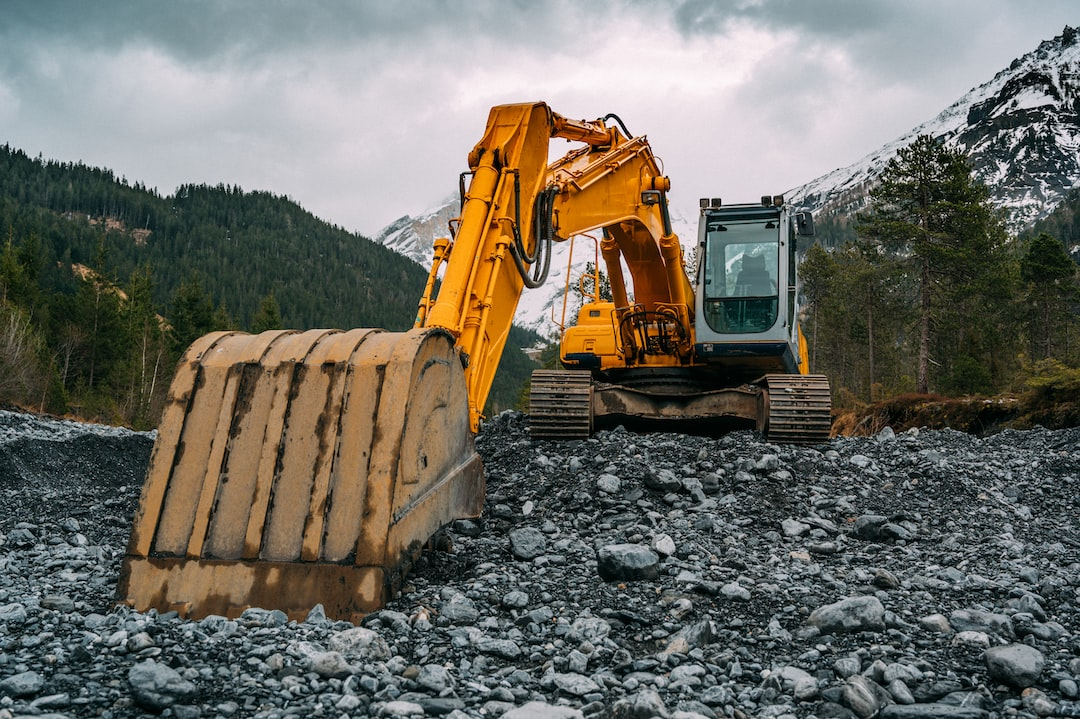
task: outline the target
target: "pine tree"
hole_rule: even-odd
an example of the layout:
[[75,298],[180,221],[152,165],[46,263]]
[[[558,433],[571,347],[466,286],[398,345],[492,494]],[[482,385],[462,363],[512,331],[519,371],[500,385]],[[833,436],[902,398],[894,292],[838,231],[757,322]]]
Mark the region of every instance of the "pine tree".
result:
[[1004,317],[1001,306],[1012,290],[1004,247],[1005,234],[1002,219],[989,203],[989,190],[972,178],[969,163],[960,151],[947,149],[939,140],[923,134],[887,164],[878,184],[871,192],[870,210],[857,227],[859,238],[905,259],[917,291],[918,305],[916,335],[916,390],[927,393],[931,386],[931,365],[936,365],[941,384],[952,390],[982,389],[1003,371],[1001,358],[996,356]]
[[127,380],[123,414],[128,423],[137,427],[152,427],[156,421],[164,398],[173,364],[170,360],[168,328],[153,302],[153,285],[152,272],[149,267],[144,267],[131,274],[126,290],[127,299],[123,306],[122,314],[126,330],[128,351],[125,365]]
[[880,399],[883,393],[892,393],[911,389],[903,371],[904,353],[896,340],[909,320],[910,291],[896,260],[872,246],[852,243],[831,252],[817,244],[810,247],[800,267],[802,294],[808,310],[808,318],[803,327],[810,343],[810,362],[812,371],[828,374],[837,388],[841,387],[866,400]]
[[176,356],[182,354],[192,342],[216,328],[215,307],[212,299],[204,289],[199,274],[193,274],[189,279],[181,284],[173,300],[171,308],[171,317],[173,328],[173,349]]
[[259,310],[252,319],[252,333],[259,333],[264,331],[282,329],[283,325],[279,306],[272,291],[261,300]]
[[1077,282],[1078,266],[1068,255],[1061,242],[1045,231],[1031,239],[1020,261],[1020,275],[1024,290],[1024,299],[1029,311],[1026,315],[1025,325],[1030,354],[1034,361],[1056,356],[1069,357],[1071,330],[1075,331],[1077,318],[1070,310],[1071,305],[1080,300],[1080,287]]

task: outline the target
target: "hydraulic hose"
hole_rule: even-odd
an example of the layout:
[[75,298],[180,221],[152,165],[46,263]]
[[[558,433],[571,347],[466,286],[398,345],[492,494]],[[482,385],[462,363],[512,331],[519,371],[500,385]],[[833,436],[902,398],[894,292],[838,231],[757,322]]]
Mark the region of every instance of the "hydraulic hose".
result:
[[510,248],[513,259],[525,286],[530,289],[535,289],[545,283],[549,273],[552,250],[551,246],[555,235],[553,220],[554,199],[557,194],[557,187],[550,186],[539,193],[534,204],[533,223],[533,234],[535,238],[535,245],[533,254],[527,253],[519,230],[521,213],[520,208],[520,194],[517,187],[517,179],[515,175],[515,210],[518,220],[514,225],[514,243]]
[[631,139],[635,136],[630,133],[620,117],[612,113],[610,113],[603,118],[603,121],[614,120],[619,126],[627,139]]

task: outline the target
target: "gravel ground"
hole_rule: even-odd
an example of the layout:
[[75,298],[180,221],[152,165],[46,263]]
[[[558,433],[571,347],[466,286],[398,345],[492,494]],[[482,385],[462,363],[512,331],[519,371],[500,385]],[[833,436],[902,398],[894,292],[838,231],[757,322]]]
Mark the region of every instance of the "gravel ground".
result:
[[521,414],[504,413],[487,424],[477,442],[489,475],[484,518],[454,523],[449,551],[425,553],[399,598],[358,626],[327,620],[317,608],[304,622],[287,622],[279,612],[252,609],[236,620],[215,617],[194,621],[112,607],[116,577],[153,439],[150,434],[0,412],[0,719],[16,716],[334,717],[411,716],[622,719],[724,717],[1080,717],[1080,430],[1005,432],[984,439],[946,430],[837,439],[815,448],[777,447],[746,431],[718,439],[609,431],[582,442],[531,442]]

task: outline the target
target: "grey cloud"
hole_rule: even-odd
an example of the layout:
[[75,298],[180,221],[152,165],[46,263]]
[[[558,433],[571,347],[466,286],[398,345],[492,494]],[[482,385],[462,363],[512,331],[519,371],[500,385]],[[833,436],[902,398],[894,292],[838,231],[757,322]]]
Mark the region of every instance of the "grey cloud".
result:
[[[1036,3],[1007,0],[902,0],[683,0],[673,12],[674,25],[684,36],[727,35],[737,32],[741,23],[765,30],[793,32],[809,46],[817,46],[822,51],[838,51],[848,56],[855,67],[879,75],[885,81],[917,78],[984,61],[987,45],[1000,45],[1010,28],[1032,30],[1046,27],[1048,17],[1073,17],[1080,22],[1074,0],[1042,0]],[[1013,50],[1017,56],[1031,49],[1026,39]],[[1030,33],[1015,32],[1015,37],[1030,37]]]
[[[424,207],[451,183],[482,126],[488,104],[538,98],[557,103],[556,110],[594,117],[609,110],[622,114],[634,132],[649,134],[686,192],[713,191],[718,172],[700,162],[702,133],[723,128],[707,145],[733,179],[759,167],[775,188],[781,169],[793,185],[852,160],[933,115],[964,92],[1062,28],[1062,17],[1077,23],[1074,0],[1040,0],[1036,5],[1010,0],[480,0],[0,0],[0,140],[59,159],[96,163],[169,192],[180,181],[224,182],[289,194],[328,219],[374,231],[380,222]],[[744,43],[747,26],[780,48],[764,58]],[[740,73],[700,65],[708,58],[735,58]],[[884,117],[906,101],[909,115]]]
[[329,50],[405,45],[423,53],[431,39],[448,39],[483,35],[539,42],[554,29],[552,20],[558,17],[542,2],[482,0],[412,0],[345,2],[322,0],[271,2],[264,0],[186,0],[182,2],[155,0],[95,0],[9,0],[4,7],[5,20],[0,35],[8,42],[46,41],[68,48],[115,48],[134,43],[150,44],[185,62],[245,64],[259,62],[265,57],[293,53],[317,54]]

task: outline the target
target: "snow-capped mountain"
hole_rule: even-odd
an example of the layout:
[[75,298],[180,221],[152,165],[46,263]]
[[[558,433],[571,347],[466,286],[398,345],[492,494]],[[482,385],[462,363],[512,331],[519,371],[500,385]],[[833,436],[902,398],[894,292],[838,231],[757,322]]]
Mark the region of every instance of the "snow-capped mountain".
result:
[[[580,304],[577,293],[572,291],[568,297],[566,291],[568,270],[573,288],[577,286],[578,278],[585,270],[587,263],[598,261],[596,242],[585,237],[554,244],[548,281],[540,288],[523,291],[515,316],[515,324],[547,337],[556,336],[559,325],[570,318]],[[449,236],[448,222],[460,214],[460,200],[455,198],[416,216],[405,216],[393,222],[378,233],[374,240],[412,259],[426,268],[430,268],[435,238]],[[696,218],[693,224],[672,208],[671,215],[673,229],[680,239],[688,260],[696,238]]]
[[1048,215],[1071,188],[1080,186],[1080,29],[1066,27],[1062,35],[1041,43],[1038,48],[1015,61],[984,84],[974,88],[935,117],[851,165],[833,171],[785,193],[788,197],[813,210],[846,214],[864,207],[867,193],[892,157],[921,134],[944,139],[946,146],[962,150],[969,158],[976,176],[990,188],[992,202],[1010,211],[1010,229],[1017,231]]
[[[962,149],[969,156],[976,176],[990,187],[993,202],[1011,211],[1010,229],[1019,230],[1048,215],[1072,187],[1080,186],[1080,30],[1067,26],[1062,34],[1015,61],[989,81],[973,89],[935,117],[851,165],[836,170],[785,193],[788,200],[818,212],[848,214],[864,207],[868,190],[897,151],[922,134],[943,138],[948,146]],[[556,244],[549,280],[543,287],[523,292],[514,322],[548,337],[555,335],[562,316],[568,263],[572,251],[571,280],[575,285],[587,262],[595,260],[594,242],[586,240]],[[429,268],[434,238],[448,236],[448,222],[459,214],[459,201],[456,197],[420,215],[402,217],[384,228],[374,239]],[[689,259],[696,239],[696,218],[680,217],[672,207],[672,222]],[[573,297],[567,301],[567,317],[576,305]]]

